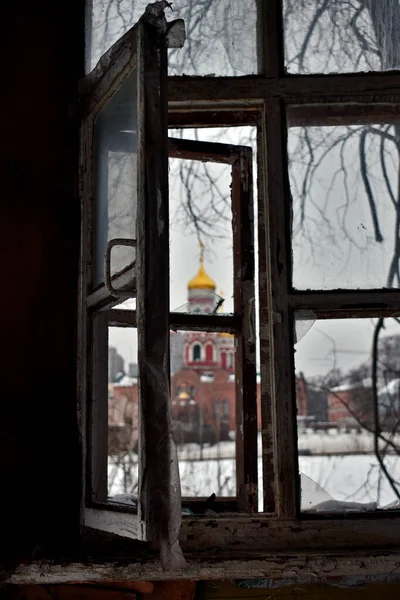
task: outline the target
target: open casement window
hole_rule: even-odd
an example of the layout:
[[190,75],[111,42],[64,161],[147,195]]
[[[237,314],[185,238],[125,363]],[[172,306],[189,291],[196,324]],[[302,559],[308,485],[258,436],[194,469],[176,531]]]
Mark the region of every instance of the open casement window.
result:
[[[209,142],[169,138],[169,158],[179,165],[183,160],[188,168],[198,161],[209,164],[225,165],[226,171],[222,171],[231,190],[230,197],[231,229],[229,237],[232,251],[232,262],[228,267],[233,283],[233,313],[223,313],[223,300],[204,279],[207,275],[203,268],[202,254],[199,274],[189,283],[189,303],[170,312],[170,325],[182,341],[184,349],[184,369],[200,374],[195,381],[199,389],[193,390],[185,404],[185,396],[179,394],[171,396],[172,412],[178,428],[176,436],[178,441],[179,427],[191,426],[200,447],[197,465],[191,471],[188,467],[187,445],[178,453],[181,477],[183,507],[194,514],[203,514],[206,507],[217,512],[257,512],[257,414],[256,381],[254,229],[253,199],[252,149],[248,147]],[[214,375],[216,365],[220,366],[234,378],[233,411],[235,455],[233,473],[234,481],[229,496],[219,497],[216,475],[211,472],[205,473],[207,462],[203,460],[202,451],[203,442],[211,435],[219,448],[223,421],[220,416],[215,419],[215,406],[221,403],[227,408],[227,400],[221,400],[218,394],[219,387]],[[209,492],[215,494],[216,498],[207,502],[208,497],[201,493],[201,479],[209,479]],[[190,416],[190,403],[198,412]]]
[[[128,33],[103,63],[104,76],[89,75],[85,88],[86,116],[83,133],[86,176],[84,223],[86,250],[83,291],[86,314],[84,335],[89,349],[82,392],[89,405],[85,522],[89,525],[144,539],[154,525],[146,511],[153,494],[162,500],[156,508],[159,523],[164,514],[186,514],[179,537],[187,552],[216,548],[231,551],[320,551],[358,550],[398,546],[400,522],[398,518],[399,460],[399,377],[394,376],[398,351],[391,338],[400,313],[399,244],[399,134],[400,74],[387,72],[399,65],[391,27],[400,15],[394,2],[388,11],[385,4],[363,3],[361,14],[352,6],[346,18],[330,10],[339,1],[312,3],[295,17],[295,0],[257,2],[257,77],[170,77],[168,83],[168,126],[199,129],[250,126],[257,127],[257,198],[259,321],[254,323],[254,260],[251,155],[242,137],[237,146],[167,138],[166,94],[155,111],[151,95],[165,76],[142,35],[142,25]],[[210,163],[230,169],[233,261],[233,313],[223,313],[214,287],[198,285],[185,308],[170,305],[170,214],[168,208],[168,154],[171,161]],[[193,493],[184,485],[182,496],[171,494],[169,433],[177,410],[183,438],[187,421],[193,420],[199,433],[198,458],[192,461],[194,477],[200,472],[207,432],[204,413],[195,413],[213,379],[212,365],[219,353],[235,381],[235,407],[222,392],[214,396],[209,414],[223,427],[235,415],[235,491],[210,500],[209,494]],[[124,379],[113,377],[113,397],[108,398],[107,351],[117,330],[137,350],[139,369],[129,374],[140,394],[137,414],[126,409]],[[107,446],[116,447],[125,434],[138,459],[128,473],[135,473],[136,487],[129,504],[108,489]],[[202,370],[198,389],[195,377],[174,381],[171,338],[180,333],[187,368]],[[254,336],[259,327],[261,389],[257,405]],[[263,473],[264,513],[257,515],[257,475]],[[171,464],[179,465],[184,484],[184,452],[179,449]],[[257,454],[257,409],[260,413],[262,450]],[[371,55],[357,60],[373,32]],[[113,410],[113,440],[106,423]],[[153,186],[160,190],[161,203],[154,202]],[[181,64],[193,59],[193,43]],[[128,212],[122,198],[128,189],[130,196]],[[223,336],[220,345],[212,344],[215,333]],[[206,13],[203,24],[211,22],[213,13]],[[376,360],[378,351],[384,352],[385,361]],[[135,156],[135,167],[124,158]],[[210,36],[201,41],[208,50]],[[115,215],[110,224],[103,214]],[[381,73],[355,73],[367,69]]]
[[[169,362],[168,153],[167,122],[167,47],[173,44],[181,45],[184,28],[182,21],[175,21],[168,34],[159,33],[153,19],[150,23],[145,16],[100,59],[95,70],[84,79],[81,86],[84,117],[82,136],[83,232],[84,242],[82,300],[85,323],[82,333],[83,350],[82,395],[85,407],[87,441],[85,466],[86,484],[83,517],[86,526],[141,540],[164,541],[170,548],[174,530],[179,530],[180,506],[177,465],[173,458],[173,446],[169,420],[169,377],[166,366]],[[136,404],[137,412],[126,419],[136,440],[135,451],[138,455],[136,499],[128,506],[109,496],[107,479],[109,398],[109,337],[113,327],[121,325],[120,313],[126,316],[122,326],[133,329],[131,344],[137,348],[138,362],[139,400]],[[134,311],[117,309],[125,300],[135,307]],[[173,504],[179,504],[175,523]]]
[[[227,364],[234,379],[235,399],[232,416],[235,429],[235,450],[234,463],[235,493],[226,497],[217,497],[207,504],[207,496],[186,494],[182,499],[182,514],[203,514],[207,508],[220,512],[245,512],[252,513],[257,511],[257,423],[254,288],[254,238],[252,150],[246,147],[169,138],[168,143],[168,155],[171,160],[198,161],[226,166],[231,195],[230,202],[232,219],[231,232],[232,247],[233,313],[220,313],[221,297],[210,291],[200,297],[201,290],[196,291],[187,306],[178,308],[166,315],[171,330],[186,339],[192,335],[206,336],[213,351],[201,351],[199,344],[193,344],[193,360],[199,363],[206,358],[208,366],[220,359],[225,347],[230,349],[231,364]],[[110,413],[113,405],[119,414],[112,416],[113,423],[121,422],[127,414],[119,392],[125,389],[122,381],[114,385],[114,397],[107,403],[109,375],[106,367],[109,336],[117,332],[120,342],[123,336],[132,347],[136,347],[140,364],[140,348],[138,299],[129,299],[121,304],[97,312],[93,318],[93,385],[91,433],[93,437],[91,470],[92,476],[92,508],[86,512],[91,518],[86,520],[87,525],[97,526],[101,517],[109,530],[116,531],[110,524],[118,522],[121,526],[121,535],[139,535],[140,517],[132,513],[140,510],[140,474],[143,467],[141,461],[149,459],[141,453],[140,418],[144,411],[135,412],[136,401],[146,402],[141,379],[142,371],[128,382],[130,397],[128,439],[125,448],[130,448],[116,467],[130,478],[130,486],[133,493],[108,495],[107,490],[114,488],[106,469],[107,455],[113,452],[113,444],[118,445],[118,438],[111,442]],[[172,393],[168,397],[168,404],[172,403],[172,421],[174,425],[175,384],[169,385],[168,360],[151,374],[157,377],[157,387],[165,381]],[[202,476],[203,462],[195,462],[193,476],[197,483]],[[187,484],[185,477],[185,466],[181,459],[182,446],[178,446],[178,459],[183,483]],[[169,422],[158,426],[158,440],[169,431]],[[139,457],[132,461],[127,458],[136,452],[138,440]],[[208,378],[203,387],[213,390],[213,384]],[[224,412],[228,412],[227,401],[223,400]],[[205,430],[206,420],[201,417],[204,422],[200,424]],[[194,396],[194,390],[188,388],[188,393]],[[160,337],[154,337],[154,343],[158,343]]]

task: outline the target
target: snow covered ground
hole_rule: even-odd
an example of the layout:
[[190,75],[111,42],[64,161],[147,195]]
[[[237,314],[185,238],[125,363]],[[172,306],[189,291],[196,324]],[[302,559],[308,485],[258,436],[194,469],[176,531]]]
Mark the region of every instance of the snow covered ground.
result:
[[[365,453],[370,447],[372,436],[366,433],[358,434],[334,434],[316,433],[309,435],[299,436],[299,449],[307,440],[309,449],[318,453],[322,451],[335,453],[331,455],[312,455],[299,457],[299,473],[306,475],[302,479],[302,509],[311,509],[316,503],[332,498],[339,501],[366,503],[377,502],[378,507],[385,507],[397,499],[372,452]],[[200,460],[200,447],[194,443],[179,447],[178,451],[182,496],[208,496],[214,493],[220,496],[234,496],[236,492],[235,473],[235,442],[224,442],[211,447],[205,446],[202,450],[202,460]],[[118,493],[131,492],[135,493],[137,489],[137,470],[136,455],[131,455],[132,465],[126,459],[123,464],[117,464],[109,457],[109,494],[114,495]],[[385,466],[395,480],[400,481],[400,458],[394,454],[385,458]],[[262,508],[262,470],[261,457],[259,454],[259,503]],[[339,454],[339,452],[357,452],[357,448],[364,453]]]

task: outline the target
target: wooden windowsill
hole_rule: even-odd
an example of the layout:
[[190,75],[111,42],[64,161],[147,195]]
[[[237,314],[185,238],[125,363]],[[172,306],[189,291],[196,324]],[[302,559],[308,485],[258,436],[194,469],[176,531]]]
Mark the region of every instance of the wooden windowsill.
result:
[[22,585],[35,584],[100,583],[138,580],[145,581],[188,579],[216,580],[221,579],[260,578],[289,579],[301,582],[323,583],[332,578],[356,576],[367,581],[372,575],[392,581],[400,578],[400,550],[375,550],[373,551],[345,551],[264,553],[209,552],[203,557],[186,554],[187,568],[177,571],[163,571],[158,559],[117,562],[111,561],[64,562],[60,564],[50,561],[40,561],[19,565],[10,575],[5,583]]

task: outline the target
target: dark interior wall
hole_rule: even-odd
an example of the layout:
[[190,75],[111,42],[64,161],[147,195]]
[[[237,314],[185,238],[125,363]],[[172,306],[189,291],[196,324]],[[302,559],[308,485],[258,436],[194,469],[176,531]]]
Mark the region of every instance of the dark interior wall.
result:
[[79,453],[76,412],[75,340],[79,245],[79,204],[77,192],[78,149],[77,80],[83,73],[84,1],[30,0],[10,0],[1,4],[2,91],[0,95],[1,111],[1,155],[0,254],[1,258],[0,331],[2,340],[0,426],[1,520],[0,527],[1,553],[8,558],[29,556],[34,547],[57,543],[63,553],[76,532],[79,503]]

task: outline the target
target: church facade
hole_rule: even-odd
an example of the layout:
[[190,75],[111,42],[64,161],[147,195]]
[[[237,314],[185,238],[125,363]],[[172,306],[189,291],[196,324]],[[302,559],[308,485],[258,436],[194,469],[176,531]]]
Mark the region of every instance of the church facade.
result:
[[[171,371],[171,414],[175,436],[177,443],[214,443],[233,439],[235,430],[236,414],[235,351],[235,339],[232,334],[220,332],[190,331],[170,331]],[[137,418],[138,390],[137,379],[125,378],[119,383],[110,383],[109,416],[109,433],[114,439],[113,446],[118,446],[119,431],[125,429],[121,439],[127,440],[126,428],[129,430],[128,436],[134,448],[137,444],[138,429]],[[192,313],[209,314],[221,308],[222,297],[216,294],[216,282],[206,273],[202,250],[197,274],[187,284],[188,300],[185,310]],[[299,414],[307,414],[307,390],[297,389],[297,401]],[[260,384],[257,380],[257,405],[260,406]],[[258,416],[259,429],[262,424]]]

